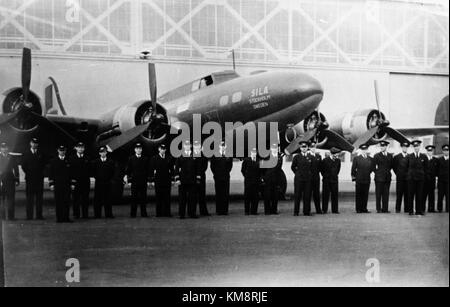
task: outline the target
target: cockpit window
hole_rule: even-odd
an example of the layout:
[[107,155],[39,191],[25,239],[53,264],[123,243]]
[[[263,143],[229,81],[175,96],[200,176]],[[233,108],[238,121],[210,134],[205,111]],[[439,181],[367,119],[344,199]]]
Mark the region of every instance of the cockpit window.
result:
[[213,84],[213,80],[212,76],[208,76],[198,80],[194,81],[192,85],[192,92],[196,91],[203,88],[207,87]]

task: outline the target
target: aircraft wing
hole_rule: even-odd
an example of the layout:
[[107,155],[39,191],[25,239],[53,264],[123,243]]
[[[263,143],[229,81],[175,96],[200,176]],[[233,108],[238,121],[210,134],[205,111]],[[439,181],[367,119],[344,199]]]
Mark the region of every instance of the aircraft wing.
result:
[[449,126],[432,126],[428,127],[424,127],[406,128],[396,128],[398,131],[408,137],[419,136],[435,135],[444,134],[448,134],[449,132]]

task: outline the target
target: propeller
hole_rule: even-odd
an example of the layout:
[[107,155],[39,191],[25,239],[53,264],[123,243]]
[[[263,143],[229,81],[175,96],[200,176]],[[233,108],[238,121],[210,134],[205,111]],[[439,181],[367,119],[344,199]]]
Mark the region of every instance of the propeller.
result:
[[314,138],[317,133],[318,129],[319,128],[315,128],[311,130],[309,130],[303,134],[304,135],[298,137],[294,140],[285,148],[285,152],[287,155],[291,155],[297,151],[300,147],[300,143],[303,142],[307,142]]
[[380,104],[378,84],[377,80],[374,80],[374,85],[375,97],[377,108],[378,117],[372,121],[372,119],[369,123],[369,130],[362,135],[357,139],[353,145],[356,150],[362,145],[370,141],[374,137],[378,134],[386,134],[393,139],[401,143],[408,142],[410,141],[402,134],[398,131],[394,129],[389,127],[390,123],[389,121],[385,119],[381,111]]
[[157,88],[156,73],[155,66],[153,63],[149,63],[148,69],[149,75],[149,84],[150,94],[152,105],[153,114],[151,115],[155,116],[156,114],[157,100]]
[[99,145],[103,146],[107,147],[109,151],[114,151],[123,146],[131,142],[143,133],[148,129],[150,124],[142,124],[144,125],[139,125],[113,138],[102,144]]

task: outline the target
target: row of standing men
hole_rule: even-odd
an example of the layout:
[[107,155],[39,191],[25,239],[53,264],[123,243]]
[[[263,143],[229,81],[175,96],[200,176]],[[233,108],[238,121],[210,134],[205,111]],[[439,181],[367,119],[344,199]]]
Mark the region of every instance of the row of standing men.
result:
[[[400,212],[403,198],[405,202],[405,211],[414,214],[413,200],[416,199],[415,214],[424,214],[426,197],[429,202],[429,212],[435,212],[434,199],[436,177],[439,177],[438,211],[442,211],[442,202],[445,197],[448,213],[448,145],[443,146],[444,157],[437,159],[432,156],[433,146],[427,146],[428,155],[420,154],[420,141],[414,141],[415,154],[407,154],[409,144],[402,144],[402,152],[394,157],[386,151],[388,142],[380,142],[381,151],[372,158],[367,153],[367,145],[361,145],[361,154],[353,160],[352,177],[356,183],[355,200],[357,213],[368,213],[367,204],[371,178],[371,173],[375,171],[376,199],[377,213],[388,213],[391,170],[397,174],[397,195],[396,212]],[[171,187],[175,181],[179,186],[179,216],[184,219],[187,211],[188,217],[197,218],[197,203],[200,209],[200,215],[209,216],[205,198],[205,174],[208,167],[208,159],[201,155],[201,143],[194,143],[193,150],[189,141],[183,145],[184,151],[182,158],[173,159],[168,155],[164,144],[160,145],[158,149],[159,153],[151,158],[145,157],[142,152],[142,145],[137,143],[134,149],[135,153],[130,157],[126,170],[126,183],[130,183],[132,199],[130,217],[136,217],[138,206],[142,217],[148,216],[146,208],[148,184],[154,186],[156,199],[156,217],[170,217]],[[73,217],[78,218],[88,218],[89,204],[90,178],[95,178],[94,212],[97,219],[101,217],[103,207],[107,218],[113,218],[110,195],[112,190],[111,182],[115,172],[115,163],[108,157],[106,147],[99,148],[99,158],[91,161],[84,155],[84,143],[77,143],[74,157],[66,158],[66,149],[63,145],[58,148],[58,156],[49,163],[49,184],[55,195],[57,222],[69,222],[70,197],[73,196]],[[341,166],[340,151],[333,148],[330,155],[324,159],[315,150],[315,142],[301,142],[300,153],[294,157],[291,168],[295,175],[294,184],[295,192],[294,215],[298,216],[303,201],[303,215],[311,216],[311,200],[313,200],[317,214],[327,214],[330,197],[332,213],[338,214],[339,176]],[[243,161],[241,170],[244,177],[245,195],[245,215],[257,214],[260,191],[263,192],[265,214],[278,214],[279,181],[283,160],[278,151],[278,145],[274,144],[271,149],[271,154],[276,158],[277,164],[274,168],[262,168],[255,148],[251,152],[251,156]],[[32,139],[29,151],[23,154],[21,165],[26,175],[27,219],[33,219],[33,211],[36,206],[36,219],[43,219],[42,210],[44,169],[47,163],[44,157],[38,149],[38,139]],[[213,157],[210,162],[215,181],[216,199],[216,214],[221,215],[228,215],[230,174],[233,164],[232,158],[226,157],[226,147],[223,142],[220,147],[220,157]],[[14,198],[15,186],[18,182],[18,167],[7,153],[7,144],[1,144],[0,165],[2,189],[2,196],[8,210],[8,218],[14,219]],[[320,174],[323,180],[322,199],[320,192]]]

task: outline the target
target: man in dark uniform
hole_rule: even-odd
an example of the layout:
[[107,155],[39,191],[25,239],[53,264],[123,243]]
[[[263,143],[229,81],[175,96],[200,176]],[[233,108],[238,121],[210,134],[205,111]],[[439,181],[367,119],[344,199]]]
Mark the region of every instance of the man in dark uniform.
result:
[[171,189],[173,177],[174,167],[173,159],[166,153],[166,145],[161,143],[158,147],[158,154],[152,157],[150,164],[151,167],[150,172],[150,180],[155,187],[156,207],[156,217],[171,217]]
[[309,153],[311,156],[312,165],[311,166],[311,174],[312,172],[311,181],[311,195],[314,202],[316,214],[322,214],[321,206],[320,201],[321,203],[320,186],[320,167],[322,162],[322,158],[320,154],[316,152],[316,147],[317,143],[314,141],[310,141],[309,146]]
[[[0,200],[3,205],[1,209],[1,217],[3,220],[7,216],[8,220],[15,220],[15,189],[19,182],[19,175],[18,164],[15,158],[10,155],[8,145],[5,143],[0,143],[0,182],[1,200]],[[8,211],[6,216],[5,211]]]
[[196,194],[197,176],[196,161],[194,160],[190,141],[186,140],[183,145],[183,151],[182,156],[177,159],[175,165],[175,181],[179,183],[179,218],[184,220],[186,213],[186,207],[187,205],[188,216],[191,218],[199,218],[196,214],[196,206],[197,198]]
[[[271,144],[271,151],[269,159],[261,162],[261,168],[264,190],[264,207],[265,215],[278,215],[278,203],[279,197],[280,183],[279,178],[282,171],[283,159],[279,152],[278,144]],[[277,161],[276,165],[272,167],[265,167],[266,163],[271,163],[270,160]]]
[[70,197],[71,193],[74,189],[75,181],[72,176],[72,168],[66,154],[66,147],[62,145],[58,147],[58,155],[50,162],[49,169],[49,183],[50,189],[54,191],[57,223],[71,223],[70,217]]
[[146,208],[147,196],[147,189],[148,185],[149,175],[150,166],[148,157],[143,155],[143,149],[141,143],[136,143],[134,149],[135,153],[129,159],[128,164],[126,169],[127,181],[131,186],[131,193],[132,199],[130,217],[134,219],[137,215],[137,211],[138,205],[140,208],[141,217],[147,218],[148,216]]
[[448,198],[449,196],[449,146],[450,145],[446,144],[442,146],[443,156],[439,158],[437,163],[438,167],[437,166],[438,172],[438,199],[437,206],[440,213],[443,211],[443,201],[445,197],[445,212],[449,212]]
[[368,145],[364,144],[359,147],[361,152],[360,155],[356,156],[353,160],[351,172],[352,181],[356,183],[355,193],[355,197],[356,213],[369,213],[371,212],[367,209],[368,199],[371,181],[371,174],[373,171],[373,160],[368,153]]
[[229,208],[230,178],[230,173],[232,169],[233,165],[233,158],[226,156],[226,146],[225,142],[221,142],[219,149],[219,157],[213,156],[211,159],[211,170],[213,174],[215,184],[216,200],[216,215],[228,215]]
[[[75,219],[79,219],[80,217],[84,219],[88,219],[89,215],[89,203],[90,181],[90,176],[91,172],[90,168],[91,164],[89,159],[85,153],[85,146],[83,142],[78,142],[75,147],[76,152],[74,156],[71,157],[70,162],[72,169],[73,178],[76,182],[75,187],[73,194],[73,215]],[[80,213],[80,208],[81,210],[81,216]]]
[[21,167],[25,174],[27,206],[26,212],[27,216],[27,220],[32,220],[34,217],[34,208],[36,205],[36,219],[43,220],[43,196],[44,174],[44,170],[46,166],[47,160],[43,153],[39,149],[39,139],[33,138],[30,143],[30,150],[23,153]]
[[396,175],[396,213],[401,213],[402,199],[404,203],[404,212],[409,214],[410,210],[409,208],[408,193],[408,181],[407,177],[408,173],[408,149],[410,145],[408,141],[408,143],[401,143],[402,152],[398,154],[394,157],[393,165],[393,169]]
[[333,214],[339,214],[338,201],[339,203],[339,175],[341,167],[341,161],[339,155],[341,151],[336,148],[332,148],[330,151],[331,154],[323,160],[321,165],[321,169],[323,180],[323,186],[322,213],[327,215],[328,211],[328,205],[331,194],[331,208]]
[[300,209],[300,203],[303,199],[303,214],[306,216],[311,216],[311,189],[312,167],[312,158],[310,154],[308,154],[308,146],[307,142],[300,142],[300,150],[301,152],[294,157],[291,166],[291,168],[295,175],[294,182],[294,192],[295,196],[294,209],[294,216],[298,216]]
[[245,215],[257,215],[259,199],[259,188],[261,181],[261,172],[259,162],[257,158],[257,152],[256,148],[253,148],[250,153],[250,157],[244,159],[241,168],[241,172],[244,177],[244,187]]
[[[421,148],[421,141],[417,140],[411,142],[414,148],[414,152],[408,156],[408,188],[409,194],[408,198],[410,203],[409,206],[410,211],[409,214],[414,216],[414,208],[416,215],[425,215],[425,210],[423,200],[423,191],[425,179],[425,174],[427,167],[427,159],[426,155],[420,152]],[[415,202],[415,208],[414,205],[414,200]]]
[[379,142],[380,148],[380,152],[376,154],[373,159],[375,176],[376,202],[376,207],[377,213],[389,213],[389,200],[390,188],[392,177],[391,171],[393,167],[393,155],[386,150],[390,142],[384,141]]
[[207,206],[206,201],[206,173],[208,166],[208,159],[203,155],[202,150],[202,146],[199,141],[195,141],[193,147],[193,152],[194,158],[196,162],[198,182],[196,186],[197,190],[197,198],[199,206],[200,214],[202,216],[210,216]]
[[112,187],[112,181],[114,177],[115,169],[115,165],[113,161],[107,155],[107,147],[99,147],[99,157],[93,161],[91,170],[93,176],[95,180],[94,197],[94,210],[95,218],[98,219],[102,217],[102,208],[104,208],[105,216],[107,218],[114,218],[112,210],[112,201],[111,197]]
[[424,204],[423,205],[425,211],[427,199],[428,201],[428,212],[431,213],[437,212],[435,210],[435,199],[436,187],[437,165],[437,159],[434,155],[435,146],[429,145],[425,147],[427,152],[426,157],[427,155],[427,166],[425,174],[424,190],[423,199]]

